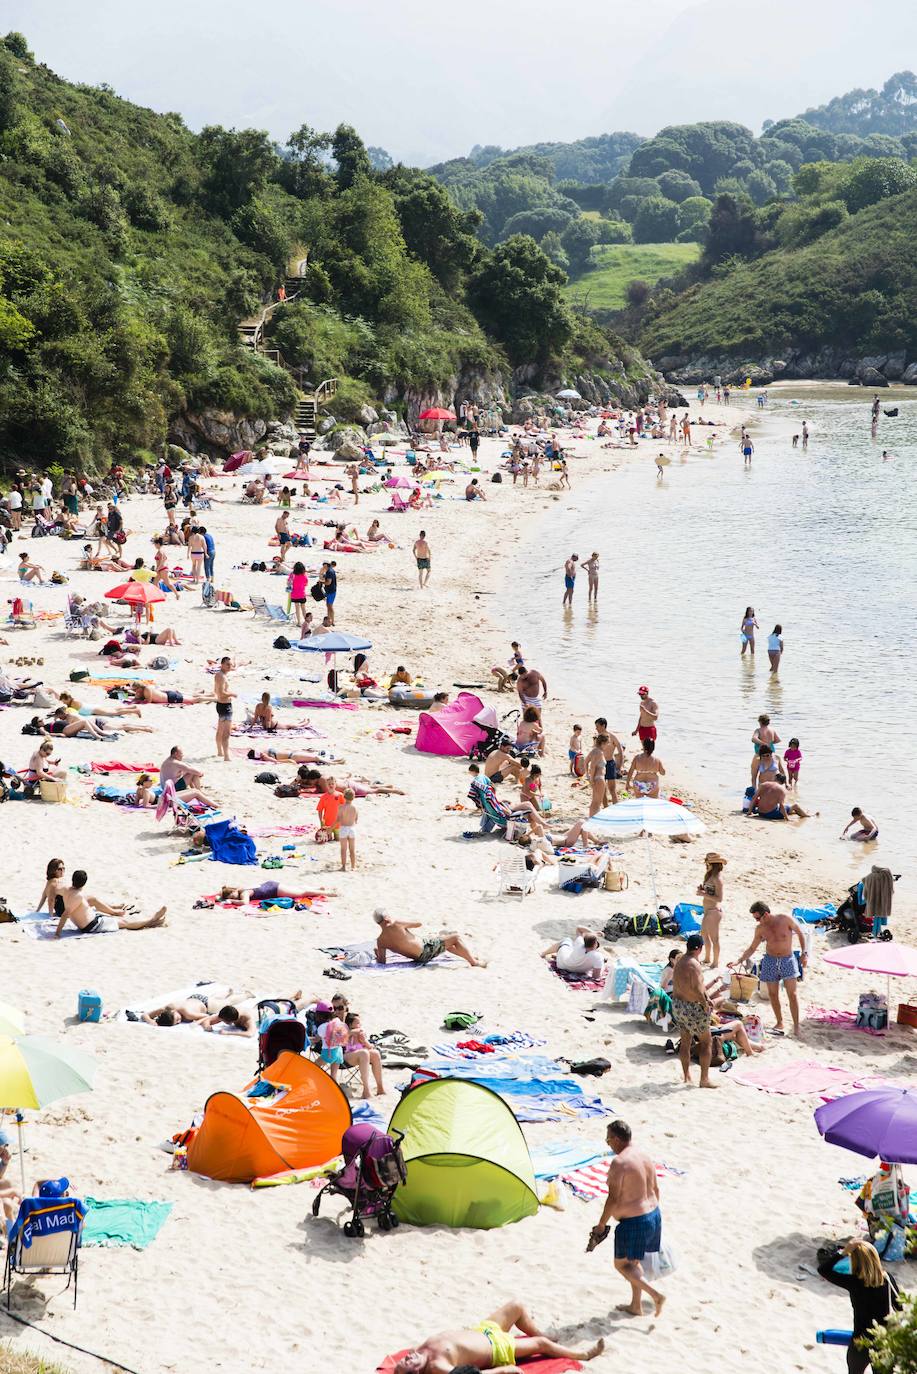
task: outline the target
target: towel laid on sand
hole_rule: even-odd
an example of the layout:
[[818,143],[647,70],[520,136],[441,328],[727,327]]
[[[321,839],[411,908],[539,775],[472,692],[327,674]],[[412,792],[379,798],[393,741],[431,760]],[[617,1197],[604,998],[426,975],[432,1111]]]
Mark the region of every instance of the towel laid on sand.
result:
[[[536,1374],[563,1374],[567,1371],[576,1371],[584,1369],[579,1361],[562,1358],[539,1357],[525,1362],[525,1369]],[[391,1355],[387,1356],[377,1368],[376,1374],[391,1374],[399,1362],[407,1352],[406,1349]]]
[[102,761],[96,760],[91,763],[90,768],[93,773],[105,774],[115,772],[139,773],[148,772],[155,776],[158,775],[159,765],[154,763],[140,764],[130,763],[118,760]]
[[348,971],[374,975],[420,969],[441,969],[446,968],[454,970],[458,967],[466,966],[464,961],[457,956],[445,953],[440,955],[426,964],[421,965],[400,955],[388,952],[386,964],[379,964],[375,959],[375,941],[369,941],[358,944],[346,946],[322,947],[321,952],[332,957],[343,955],[343,959],[339,960],[340,966]]
[[[38,920],[28,919],[22,922],[22,929],[27,936],[35,940],[55,941],[58,922],[56,918]],[[66,925],[61,934],[60,939],[84,938],[91,939],[103,934],[119,933],[119,928],[114,918],[103,918],[103,922],[111,922],[92,932],[87,932],[78,929],[72,925]]]
[[855,1082],[858,1076],[856,1071],[809,1060],[801,1060],[781,1065],[756,1065],[746,1068],[738,1066],[732,1070],[732,1081],[770,1093],[807,1095],[820,1093],[833,1088],[843,1088]]
[[550,970],[572,990],[581,991],[602,991],[605,986],[606,975],[604,970],[594,976],[577,973],[559,969],[553,959],[549,963]]
[[172,1211],[172,1203],[144,1201],[133,1199],[99,1199],[87,1196],[84,1201],[88,1210],[83,1225],[81,1245],[86,1246],[103,1246],[107,1247],[130,1246],[139,1250],[145,1249],[153,1242]]
[[816,1024],[830,1027],[856,1031],[878,1037],[884,1037],[887,1031],[857,1024],[857,1015],[848,1011],[811,1006],[806,1011],[806,1019]]
[[799,907],[793,908],[792,915],[797,921],[808,924],[813,924],[834,918],[837,911],[836,907],[833,903],[827,902],[821,906],[810,908]]
[[[547,1180],[559,1177],[594,1163],[607,1156],[607,1152],[586,1142],[570,1141],[551,1141],[530,1150],[531,1157],[536,1179]],[[604,1169],[607,1176],[607,1163]]]
[[[193,995],[198,994],[208,998],[219,999],[229,998],[233,992],[232,986],[205,980],[160,995],[148,996],[135,1000],[115,1013],[112,1019],[128,1024],[148,1026],[146,1022],[133,1020],[133,1017],[163,1007],[168,1004],[186,1000]],[[176,1030],[182,1029],[195,1030],[200,1028],[184,1022],[183,1027],[168,1028]],[[236,997],[242,999],[242,993],[235,993]],[[129,1010],[133,1016],[128,1016]]]

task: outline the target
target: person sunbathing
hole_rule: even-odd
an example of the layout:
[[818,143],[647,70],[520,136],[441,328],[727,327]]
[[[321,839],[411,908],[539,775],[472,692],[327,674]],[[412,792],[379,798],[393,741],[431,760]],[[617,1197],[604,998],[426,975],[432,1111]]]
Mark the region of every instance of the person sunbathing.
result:
[[583,1351],[561,1345],[540,1332],[524,1305],[516,1300],[505,1303],[476,1327],[440,1333],[426,1339],[418,1346],[404,1354],[395,1366],[393,1374],[456,1374],[459,1369],[489,1371],[493,1374],[512,1374],[520,1362],[542,1356],[558,1359],[590,1361],[600,1355],[606,1346],[603,1337]]
[[131,566],[119,558],[93,555],[91,543],[83,546],[82,555],[79,565],[80,570],[115,572],[126,570]]
[[313,899],[336,895],[335,893],[312,889],[292,890],[274,881],[268,880],[251,889],[224,885],[221,889],[218,900],[222,902],[238,902],[242,903],[270,901],[278,898],[291,899],[295,902],[305,902]]
[[[302,749],[279,749],[271,747],[263,749],[248,749],[247,758],[258,761],[266,761],[286,763],[294,763],[302,765],[311,764],[327,764],[329,759],[327,754],[323,755]],[[342,763],[344,759],[337,759],[334,761]]]
[[135,704],[192,705],[210,702],[214,700],[213,694],[185,694],[173,689],[161,689],[146,683],[130,683],[130,689],[134,695],[133,699]]
[[131,629],[125,631],[125,642],[174,647],[179,646],[181,642],[176,635],[174,629],[169,627],[159,631],[139,631]]
[[445,952],[455,954],[474,967],[487,967],[486,963],[474,957],[458,933],[448,933],[438,937],[428,938],[422,941],[410,932],[421,927],[422,922],[408,922],[394,920],[380,907],[373,912],[373,919],[379,928],[375,946],[376,962],[386,964],[388,952],[400,954],[419,966],[425,965]]
[[[217,1013],[204,1016],[200,1022],[202,1029],[212,1033],[215,1027],[231,1030],[249,1036],[255,1035],[258,1030],[258,1009],[257,1000],[253,998],[246,998],[235,1004],[229,1003],[222,1006]],[[307,1005],[299,989],[288,999],[293,1002],[297,1013]],[[262,1003],[277,1015],[281,1014],[280,1007],[277,1002]]]
[[85,706],[67,691],[61,691],[58,698],[64,707],[82,717],[87,718],[95,717],[112,718],[118,718],[128,716],[141,717],[141,712],[138,706],[127,704],[113,704],[107,701],[104,705]]
[[132,909],[122,904],[112,906],[95,897],[84,892],[88,877],[85,870],[75,870],[71,876],[71,885],[61,890],[54,899],[54,914],[59,918],[54,938],[60,939],[68,920],[83,934],[101,933],[117,929],[135,931],[165,926],[167,908],[163,905],[150,917],[143,919],[129,914]]
[[147,1024],[167,1028],[183,1024],[199,1024],[211,1013],[210,1000],[204,993],[191,993],[187,998],[174,1001],[140,1014],[140,1020]]
[[403,790],[362,777],[338,781],[332,776],[323,777],[320,773],[300,768],[297,777],[308,784],[307,790],[331,794],[349,788],[354,791],[355,798],[362,798],[372,795],[405,795]]
[[[43,727],[49,735],[58,735],[69,738],[85,734],[94,739],[113,738],[104,728],[91,719],[71,711],[65,704],[54,711],[51,717],[45,723]],[[123,724],[122,729],[129,728]]]
[[385,532],[381,530],[379,519],[374,519],[367,531],[365,539],[368,543],[373,544],[380,542],[384,542],[393,543],[391,539]]

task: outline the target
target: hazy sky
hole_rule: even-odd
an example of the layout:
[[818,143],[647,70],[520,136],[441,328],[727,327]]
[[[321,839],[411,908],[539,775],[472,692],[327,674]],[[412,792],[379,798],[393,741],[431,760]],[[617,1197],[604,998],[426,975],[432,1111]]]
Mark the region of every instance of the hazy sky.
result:
[[567,140],[623,128],[649,135],[666,123],[729,117],[758,129],[763,118],[787,117],[855,86],[877,85],[901,67],[917,67],[917,7],[912,0],[873,0],[869,6],[834,0],[773,0],[765,7],[734,0],[582,0],[568,8],[552,0],[293,0],[87,0],[3,0],[0,24],[24,32],[38,58],[68,80],[110,84],[122,95],[159,110],[177,110],[195,130],[207,123],[264,128],[281,141],[304,121],[321,129],[350,121],[369,143],[386,147],[396,159],[423,164],[466,153],[476,143],[518,144],[544,140]]

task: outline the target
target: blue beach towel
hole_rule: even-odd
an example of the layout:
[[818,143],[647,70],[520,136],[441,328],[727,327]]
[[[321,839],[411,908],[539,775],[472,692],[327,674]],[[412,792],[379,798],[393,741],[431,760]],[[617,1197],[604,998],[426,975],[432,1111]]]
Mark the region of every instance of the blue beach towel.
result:
[[239,829],[235,821],[225,820],[205,825],[204,830],[212,852],[211,857],[218,861],[238,865],[255,865],[257,861],[257,851],[254,839]]
[[99,1199],[88,1197],[84,1200],[88,1210],[83,1224],[82,1241],[83,1246],[130,1246],[136,1249],[145,1249],[157,1236],[172,1210],[172,1204],[129,1199]]
[[793,909],[792,914],[797,921],[808,924],[812,924],[836,917],[837,909],[833,903],[827,902],[820,907],[814,908],[806,908],[798,907]]

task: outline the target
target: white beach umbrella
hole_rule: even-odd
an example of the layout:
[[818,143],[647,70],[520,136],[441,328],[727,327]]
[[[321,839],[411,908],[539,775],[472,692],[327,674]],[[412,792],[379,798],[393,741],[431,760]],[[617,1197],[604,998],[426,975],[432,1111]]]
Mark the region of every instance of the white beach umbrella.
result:
[[664,799],[639,797],[629,799],[603,809],[587,820],[585,828],[591,833],[600,833],[610,838],[643,835],[646,839],[651,875],[654,907],[658,905],[655,868],[649,837],[653,835],[684,836],[704,834],[706,825],[688,809]]

